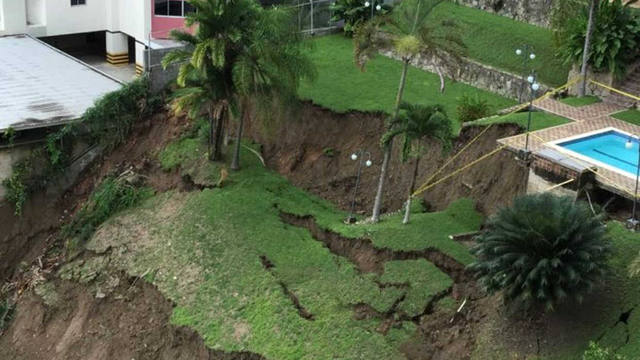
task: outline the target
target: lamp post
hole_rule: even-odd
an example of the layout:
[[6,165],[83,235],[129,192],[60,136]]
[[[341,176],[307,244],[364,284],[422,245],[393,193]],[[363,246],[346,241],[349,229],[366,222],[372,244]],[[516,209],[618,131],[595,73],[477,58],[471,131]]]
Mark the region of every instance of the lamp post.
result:
[[[636,231],[638,230],[638,226],[640,222],[637,218],[637,211],[638,193],[640,174],[640,138],[634,136],[635,141],[638,145],[638,162],[636,165],[636,176],[634,196],[633,203],[632,214],[631,218],[627,220],[627,228]],[[633,149],[633,143],[630,136],[625,145],[625,148],[629,149]]]
[[528,68],[530,62],[536,59],[536,55],[533,51],[532,47],[526,44],[521,47],[515,50],[516,55],[522,58],[523,64],[522,80],[523,80],[520,91],[519,101],[522,102],[524,95],[525,91],[525,81],[528,74],[532,73],[532,70]]
[[[350,212],[345,223],[352,224],[356,222],[356,218],[354,214],[355,210],[355,206],[357,193],[363,166],[369,167],[372,166],[371,155],[368,151],[359,150],[355,152],[350,156],[352,161],[358,161],[357,175],[356,179],[356,183],[354,188],[353,195]],[[364,159],[366,155],[366,160]]]
[[380,11],[382,8],[383,7],[379,4],[372,6],[374,5],[376,0],[370,0],[374,2],[366,1],[364,4],[365,7],[369,7],[371,12],[370,17],[372,20],[374,16],[374,7],[376,11]]
[[529,135],[531,126],[533,107],[533,102],[536,97],[537,92],[540,88],[540,85],[537,81],[535,72],[532,72],[526,79],[530,89],[530,99],[528,109],[528,115],[526,132],[525,137],[525,148],[521,157],[525,161],[527,172],[525,179],[524,194],[526,195],[528,191],[529,170],[531,165],[531,154],[529,150]]

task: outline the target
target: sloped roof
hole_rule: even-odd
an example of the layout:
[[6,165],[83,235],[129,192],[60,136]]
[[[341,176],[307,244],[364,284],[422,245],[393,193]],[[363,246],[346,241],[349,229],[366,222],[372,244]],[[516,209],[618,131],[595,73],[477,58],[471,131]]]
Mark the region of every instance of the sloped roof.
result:
[[52,126],[66,123],[78,118],[100,97],[121,87],[121,83],[105,74],[38,40],[26,35],[0,36],[0,131],[10,128],[18,130]]

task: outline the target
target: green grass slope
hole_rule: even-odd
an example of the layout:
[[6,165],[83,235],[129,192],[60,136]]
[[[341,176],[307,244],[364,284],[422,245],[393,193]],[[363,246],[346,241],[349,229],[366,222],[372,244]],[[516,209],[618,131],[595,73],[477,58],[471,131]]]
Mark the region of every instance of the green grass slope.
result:
[[[347,226],[341,223],[346,214],[325,201],[296,188],[279,175],[265,169],[253,155],[243,149],[244,170],[231,174],[224,187],[186,193],[172,192],[158,195],[138,207],[109,220],[88,244],[88,248],[99,253],[112,249],[122,255],[111,261],[134,275],[143,276],[177,304],[171,320],[176,324],[190,327],[200,332],[209,347],[226,351],[253,351],[273,360],[325,359],[404,359],[398,348],[414,334],[415,324],[403,321],[385,336],[375,330],[382,324],[380,319],[355,319],[353,309],[356,304],[368,304],[382,313],[407,293],[405,302],[399,303],[399,310],[413,315],[422,311],[431,298],[451,285],[451,279],[426,260],[389,262],[385,276],[394,281],[408,282],[408,287],[378,287],[381,276],[373,273],[360,273],[349,260],[331,253],[323,243],[315,240],[307,229],[286,224],[280,219],[280,212],[314,216],[320,226],[350,237],[371,236],[376,245],[420,249],[431,247],[440,248],[465,262],[469,261],[462,246],[447,239],[448,234],[477,230],[482,220],[470,200],[456,202],[448,211],[432,214],[415,214],[412,223],[404,227],[407,235],[398,236],[400,217],[389,217],[380,225]],[[187,154],[204,152],[205,144],[180,139],[159,156],[167,168],[178,166],[179,160],[198,161]],[[283,286],[298,299],[300,305],[314,320],[302,318]],[[434,229],[437,223],[448,223],[443,229]],[[188,169],[191,165],[182,163],[179,167]]]
[[514,53],[517,48],[523,49],[524,44],[530,45],[537,57],[530,63],[538,74],[540,81],[548,85],[556,87],[566,83],[569,70],[569,66],[565,65],[555,57],[555,49],[553,45],[553,35],[550,30],[514,20],[501,16],[450,2],[446,2],[436,7],[432,15],[437,21],[453,20],[458,24],[464,41],[468,48],[468,57],[482,63],[517,74],[522,74],[525,69],[521,58]]
[[[338,112],[347,112],[351,110],[391,112],[394,104],[402,66],[401,62],[382,56],[378,56],[367,64],[366,72],[362,72],[354,63],[352,41],[339,34],[315,38],[310,54],[318,70],[318,77],[314,83],[303,83],[299,91],[300,96],[304,99],[310,99],[315,103]],[[458,99],[463,94],[475,95],[487,100],[493,110],[497,110],[514,105],[516,101],[457,82],[447,81],[445,93],[440,93],[440,78],[435,74],[411,67],[408,74],[404,101],[425,104],[442,104],[450,116],[455,118]]]

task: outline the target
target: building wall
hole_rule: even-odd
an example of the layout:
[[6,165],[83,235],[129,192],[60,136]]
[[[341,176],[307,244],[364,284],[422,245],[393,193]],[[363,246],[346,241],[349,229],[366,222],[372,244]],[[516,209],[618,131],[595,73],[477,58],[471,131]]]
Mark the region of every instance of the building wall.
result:
[[[133,37],[138,41],[146,43],[151,29],[152,0],[87,0],[85,5],[71,6],[70,0],[0,0],[0,35],[27,33],[37,37],[52,36],[99,31],[121,32]],[[36,19],[39,24],[29,25],[27,19]]]

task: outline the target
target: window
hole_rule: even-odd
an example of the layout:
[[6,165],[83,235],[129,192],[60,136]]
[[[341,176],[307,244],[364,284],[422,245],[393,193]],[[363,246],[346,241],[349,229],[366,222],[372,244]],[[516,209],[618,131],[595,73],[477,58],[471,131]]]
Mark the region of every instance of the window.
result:
[[86,5],[86,0],[71,0],[71,6],[82,5]]
[[168,16],[183,17],[191,12],[195,11],[193,7],[187,0],[155,0],[154,14],[158,16]]

